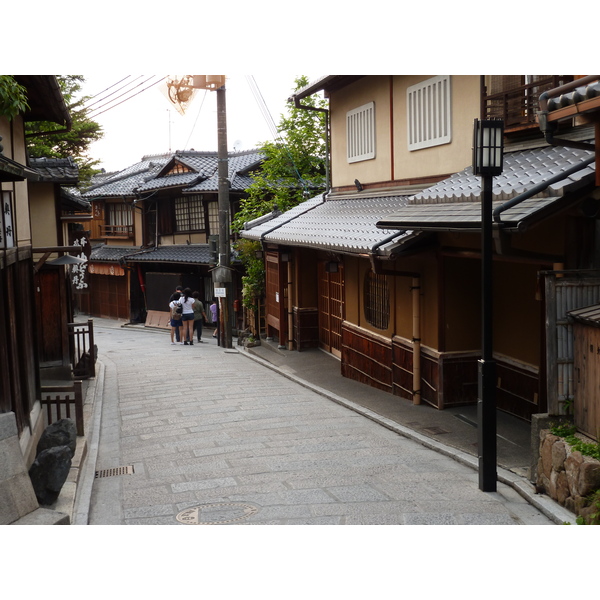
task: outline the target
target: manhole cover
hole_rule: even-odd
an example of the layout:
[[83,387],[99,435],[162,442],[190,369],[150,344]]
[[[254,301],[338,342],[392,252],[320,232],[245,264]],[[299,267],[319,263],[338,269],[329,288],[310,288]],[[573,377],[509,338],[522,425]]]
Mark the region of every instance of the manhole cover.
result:
[[257,513],[260,508],[246,503],[213,503],[189,508],[179,513],[176,517],[176,520],[184,524],[197,525],[224,524],[231,523],[243,520]]

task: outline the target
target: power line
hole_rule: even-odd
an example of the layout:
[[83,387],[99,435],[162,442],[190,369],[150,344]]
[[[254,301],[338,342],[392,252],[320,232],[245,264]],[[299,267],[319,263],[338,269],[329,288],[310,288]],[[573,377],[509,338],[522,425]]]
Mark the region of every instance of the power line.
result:
[[112,105],[105,109],[99,112],[95,112],[117,99],[143,84],[147,82],[155,76],[151,76],[151,77],[147,79],[128,91],[115,98],[109,102],[91,111],[93,115],[86,115],[91,118],[95,118],[101,114],[118,106],[131,99],[150,88],[155,86],[163,81],[168,76],[165,76],[146,87],[142,89],[136,93],[122,100],[122,101]]
[[[113,88],[131,77],[131,75],[129,75],[95,95],[90,97],[88,101],[98,97],[102,95],[109,90]],[[130,84],[126,84],[126,85],[119,88],[107,96],[100,98],[94,102],[86,104],[85,108],[88,109],[92,106],[108,98],[125,87]],[[139,76],[133,81],[137,81],[141,76]]]

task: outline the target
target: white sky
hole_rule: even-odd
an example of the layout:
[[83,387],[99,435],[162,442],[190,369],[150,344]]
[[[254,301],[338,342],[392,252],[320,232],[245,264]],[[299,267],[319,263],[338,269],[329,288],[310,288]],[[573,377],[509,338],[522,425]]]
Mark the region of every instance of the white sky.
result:
[[[137,75],[126,75],[93,73],[86,75],[81,94],[94,97],[88,103],[91,118],[99,123],[104,131],[104,138],[93,143],[89,153],[91,157],[101,161],[100,167],[109,172],[123,169],[141,160],[144,155],[180,150],[217,151],[217,130],[216,92],[198,90],[183,117],[160,91],[161,84],[148,87],[163,76]],[[227,132],[229,150],[244,150],[258,147],[262,142],[273,139],[272,131],[259,106],[246,75],[228,75],[226,83]],[[286,73],[271,77],[263,75],[252,76],[275,124],[279,123],[281,114],[287,114],[286,101],[293,91],[298,74]],[[319,76],[308,76],[311,81]]]

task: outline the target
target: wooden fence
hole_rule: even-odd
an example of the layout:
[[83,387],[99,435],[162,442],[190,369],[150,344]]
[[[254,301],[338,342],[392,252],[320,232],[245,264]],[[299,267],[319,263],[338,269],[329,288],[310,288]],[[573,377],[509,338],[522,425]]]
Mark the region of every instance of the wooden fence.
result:
[[83,401],[82,388],[82,381],[78,380],[73,382],[73,386],[42,386],[41,391],[41,403],[45,413],[46,426],[64,418],[70,418],[75,420],[78,436],[84,436],[84,430]]
[[94,343],[93,320],[89,319],[86,323],[68,323],[70,346],[70,355],[74,378],[85,379],[95,376],[96,349]]

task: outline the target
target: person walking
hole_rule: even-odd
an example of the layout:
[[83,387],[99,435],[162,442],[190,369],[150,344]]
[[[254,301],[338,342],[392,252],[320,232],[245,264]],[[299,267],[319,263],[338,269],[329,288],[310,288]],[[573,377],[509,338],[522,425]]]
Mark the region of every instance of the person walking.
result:
[[194,309],[193,307],[195,300],[192,295],[192,292],[190,288],[185,288],[182,296],[180,300],[183,309],[182,316],[183,327],[182,332],[182,337],[184,345],[193,345],[194,315]]
[[209,308],[210,310],[212,323],[215,324],[215,330],[212,336],[213,338],[217,338],[219,331],[218,308],[216,299],[213,300]]
[[195,301],[193,306],[194,312],[194,329],[196,332],[198,344],[202,342],[203,319],[207,319],[203,304],[199,298],[200,298],[199,292],[194,291],[192,295]]
[[[183,288],[181,285],[177,285],[175,291],[169,299],[169,303],[173,302],[175,300],[179,300],[179,299],[183,293]],[[176,337],[176,342],[179,343],[181,342],[180,337],[180,326],[178,327],[177,327],[175,331]],[[181,324],[181,319],[179,322],[181,326]],[[177,295],[177,298],[174,297]]]
[[[178,312],[177,308],[181,308],[180,297],[179,292],[175,292],[171,297],[172,299],[169,304],[170,311],[171,339],[171,345],[178,343],[182,344],[184,342],[180,342],[180,334],[179,332],[182,325],[182,313]],[[173,339],[176,338],[177,342]]]

